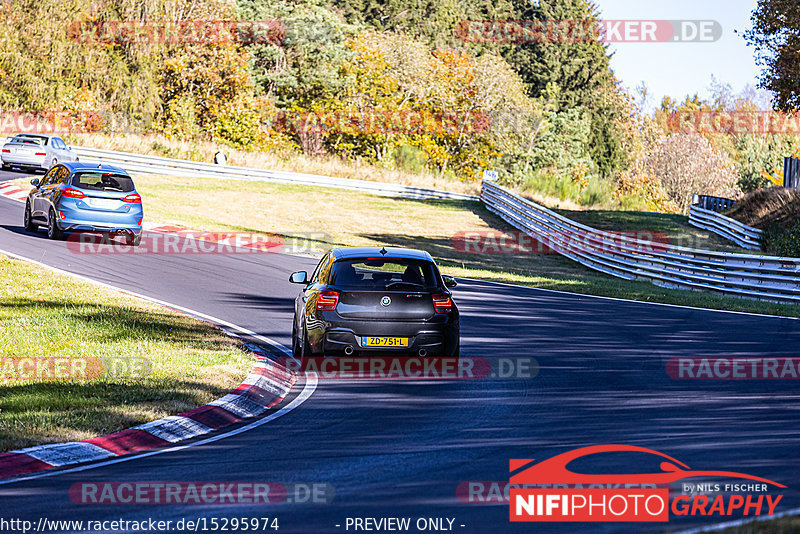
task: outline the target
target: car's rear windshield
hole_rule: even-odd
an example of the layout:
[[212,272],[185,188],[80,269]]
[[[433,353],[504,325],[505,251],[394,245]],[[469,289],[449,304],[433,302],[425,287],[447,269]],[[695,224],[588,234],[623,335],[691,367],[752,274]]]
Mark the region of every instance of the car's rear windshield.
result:
[[41,136],[16,136],[10,141],[13,143],[17,143],[30,144],[40,146],[47,146],[49,138]]
[[134,190],[134,184],[132,179],[128,176],[115,174],[92,172],[81,172],[74,175],[71,181],[71,185],[81,189],[101,191],[122,192],[130,192]]
[[438,287],[438,278],[435,265],[431,261],[399,258],[363,258],[359,259],[347,259],[339,260],[334,263],[329,284],[344,289],[381,290],[395,290],[434,289]]

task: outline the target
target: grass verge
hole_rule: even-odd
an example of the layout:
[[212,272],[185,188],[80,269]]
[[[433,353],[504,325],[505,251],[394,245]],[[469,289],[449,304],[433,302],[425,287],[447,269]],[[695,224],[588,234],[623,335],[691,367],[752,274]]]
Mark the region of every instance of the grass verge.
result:
[[[735,298],[707,292],[665,289],[646,282],[629,281],[602,274],[554,253],[464,253],[454,248],[453,237],[461,232],[516,231],[513,227],[487,210],[481,203],[444,200],[414,200],[376,196],[363,193],[285,184],[147,175],[138,175],[135,183],[144,200],[145,220],[209,231],[237,231],[289,236],[305,232],[326,234],[325,242],[319,244],[319,251],[332,246],[391,245],[419,248],[430,252],[444,269],[453,275],[578,293],[716,309],[800,317],[800,307],[789,305]],[[677,244],[720,250],[733,250],[721,237],[689,226],[684,216],[657,213],[584,210],[559,210],[562,214],[585,224],[619,232],[640,231],[663,231]],[[25,179],[16,182],[26,188]]]
[[617,232],[641,232],[645,234],[650,233],[668,237],[670,244],[683,247],[746,254],[763,254],[762,252],[749,250],[740,247],[734,243],[715,234],[692,226],[688,222],[688,217],[682,215],[651,212],[608,210],[570,210],[556,209],[557,212],[577,222],[602,230]]
[[[220,397],[239,385],[252,367],[251,357],[234,340],[210,325],[110,289],[15,260],[0,256],[0,325],[0,452],[41,444],[85,439],[117,431],[168,415],[182,412]],[[36,370],[21,361],[28,357],[39,365]]]
[[[137,188],[144,198],[146,220],[201,230],[254,232],[276,235],[289,235],[305,232],[324,232],[328,236],[319,247],[363,245],[392,245],[418,248],[429,251],[446,271],[453,275],[579,293],[716,309],[800,317],[800,307],[790,305],[733,298],[713,293],[667,289],[645,282],[628,281],[599,273],[554,253],[498,253],[482,254],[461,252],[454,247],[453,237],[460,232],[515,231],[512,227],[486,209],[481,203],[443,200],[425,201],[382,197],[359,193],[284,184],[143,175],[136,177]],[[561,211],[565,215],[590,225],[617,231],[664,231],[681,244],[693,244],[700,248],[727,250],[729,246],[719,237],[689,226],[683,216],[641,212]]]

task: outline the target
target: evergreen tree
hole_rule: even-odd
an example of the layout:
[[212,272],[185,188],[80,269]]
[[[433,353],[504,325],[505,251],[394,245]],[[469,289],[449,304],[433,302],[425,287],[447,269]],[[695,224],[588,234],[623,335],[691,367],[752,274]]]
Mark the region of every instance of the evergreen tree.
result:
[[[615,123],[621,116],[621,110],[613,104],[618,100],[612,94],[617,90],[610,68],[610,56],[604,43],[592,38],[592,34],[585,31],[578,33],[573,30],[572,36],[586,35],[585,39],[566,42],[541,42],[547,39],[537,39],[511,44],[504,49],[504,56],[520,75],[527,86],[529,95],[533,97],[541,97],[549,84],[555,84],[559,87],[557,105],[560,110],[583,108],[589,111],[591,118],[590,156],[602,175],[609,176],[623,164],[624,158]],[[539,20],[552,27],[555,21],[586,21],[584,25],[576,25],[583,29],[598,20],[599,12],[594,3],[589,0],[542,0],[538,3],[533,3],[528,0],[514,0],[516,17],[522,20]]]

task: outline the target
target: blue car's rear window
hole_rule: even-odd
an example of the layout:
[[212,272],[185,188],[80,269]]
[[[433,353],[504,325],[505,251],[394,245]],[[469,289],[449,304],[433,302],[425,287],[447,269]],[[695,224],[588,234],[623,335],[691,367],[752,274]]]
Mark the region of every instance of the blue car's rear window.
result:
[[128,176],[114,174],[93,172],[81,172],[72,176],[71,185],[80,189],[100,191],[123,192],[130,192],[134,190],[133,180]]

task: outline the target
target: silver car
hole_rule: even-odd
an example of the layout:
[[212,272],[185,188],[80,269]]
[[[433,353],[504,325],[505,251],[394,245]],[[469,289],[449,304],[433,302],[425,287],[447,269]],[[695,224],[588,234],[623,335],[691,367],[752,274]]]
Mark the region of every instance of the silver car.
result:
[[3,145],[0,155],[3,170],[9,170],[13,167],[48,170],[61,162],[79,161],[78,156],[61,138],[55,135],[32,133],[22,133],[16,135],[8,142]]

